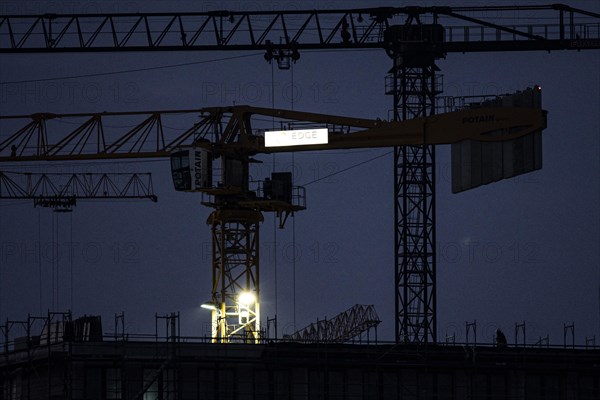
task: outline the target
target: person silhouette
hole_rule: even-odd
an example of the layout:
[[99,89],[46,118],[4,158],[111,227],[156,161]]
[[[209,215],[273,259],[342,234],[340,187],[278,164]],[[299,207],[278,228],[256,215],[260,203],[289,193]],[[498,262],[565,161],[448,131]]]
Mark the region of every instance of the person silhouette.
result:
[[499,347],[506,347],[507,345],[507,340],[503,332],[499,329],[497,329],[496,334],[496,346]]

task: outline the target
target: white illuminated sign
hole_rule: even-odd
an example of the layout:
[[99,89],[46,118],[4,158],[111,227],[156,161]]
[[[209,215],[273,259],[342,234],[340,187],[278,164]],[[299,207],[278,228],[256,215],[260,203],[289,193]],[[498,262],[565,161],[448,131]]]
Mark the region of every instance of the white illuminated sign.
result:
[[273,147],[292,146],[303,145],[328,144],[328,130],[326,128],[322,129],[294,130],[282,131],[265,131],[265,147]]

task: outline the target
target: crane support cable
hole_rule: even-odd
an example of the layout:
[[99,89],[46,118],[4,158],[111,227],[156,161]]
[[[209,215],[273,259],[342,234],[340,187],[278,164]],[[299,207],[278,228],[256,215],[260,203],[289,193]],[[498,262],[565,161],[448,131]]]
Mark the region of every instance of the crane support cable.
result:
[[0,82],[0,85],[29,83],[60,80],[71,79],[78,79],[83,78],[105,76],[121,74],[142,72],[172,68],[182,67],[224,61],[229,61],[242,58],[253,57],[258,55],[262,55],[262,53],[253,53],[251,54],[247,54],[206,60],[202,60],[193,62],[181,63],[166,65],[155,66],[133,69],[114,71],[94,73],[46,78],[45,78],[11,81]]
[[334,172],[309,182],[300,185],[305,187],[312,184],[329,178],[334,176],[348,171],[376,160],[384,157],[393,153],[393,151],[388,151],[358,163]]

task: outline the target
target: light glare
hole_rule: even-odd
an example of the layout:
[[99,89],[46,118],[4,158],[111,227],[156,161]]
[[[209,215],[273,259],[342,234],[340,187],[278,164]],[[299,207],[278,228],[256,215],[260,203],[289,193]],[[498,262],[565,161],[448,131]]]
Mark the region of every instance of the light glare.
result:
[[216,310],[217,308],[215,304],[208,302],[201,304],[201,308],[207,309],[210,310]]
[[253,293],[249,292],[243,292],[239,295],[238,300],[238,302],[243,305],[248,306],[252,304],[256,301],[256,297]]

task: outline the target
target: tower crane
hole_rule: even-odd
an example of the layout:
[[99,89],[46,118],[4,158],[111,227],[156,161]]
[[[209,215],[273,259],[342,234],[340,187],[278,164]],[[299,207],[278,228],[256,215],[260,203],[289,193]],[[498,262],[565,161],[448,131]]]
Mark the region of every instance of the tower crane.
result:
[[[282,227],[289,214],[305,209],[304,187],[293,186],[291,172],[278,172],[263,181],[251,182],[249,172],[251,163],[258,162],[253,156],[271,153],[402,146],[447,144],[470,140],[481,142],[509,141],[533,135],[546,127],[546,113],[538,108],[516,108],[480,107],[403,121],[372,120],[295,111],[244,106],[203,108],[195,111],[201,120],[175,138],[164,138],[162,126],[157,124],[147,131],[148,117],[132,128],[117,134],[114,127],[105,126],[104,119],[116,116],[112,113],[67,115],[45,114],[40,122],[40,115],[0,117],[15,120],[22,120],[24,124],[0,144],[0,153],[9,148],[13,149],[10,156],[0,157],[0,161],[29,160],[72,160],[96,158],[170,157],[174,188],[179,191],[200,192],[204,195],[203,204],[214,209],[207,220],[212,232],[212,297],[203,307],[212,309],[212,335],[215,342],[239,339],[256,341],[260,339],[259,225],[265,212],[277,212]],[[299,123],[304,128],[279,131],[257,130],[253,118],[268,116],[292,127]],[[69,133],[51,122],[74,120],[83,120]],[[150,115],[159,122],[161,111],[144,113],[118,113],[119,118]],[[221,176],[216,179],[212,161],[219,159]],[[32,143],[45,143],[45,147],[35,147]],[[93,129],[89,130],[91,120],[96,121]],[[27,129],[33,122],[37,123],[33,129]]]
[[[429,118],[436,114],[438,96],[442,93],[442,79],[435,61],[454,53],[516,51],[600,50],[600,14],[560,4],[547,5],[446,7],[391,7],[325,10],[263,11],[218,11],[194,13],[76,14],[12,15],[0,16],[0,53],[124,52],[133,51],[230,51],[263,50],[267,61],[276,61],[281,68],[289,68],[290,63],[298,60],[304,50],[322,50],[383,49],[392,60],[392,67],[386,79],[386,94],[393,96],[393,121],[407,121],[416,118]],[[435,287],[436,265],[435,238],[435,152],[433,143],[424,140],[413,143],[398,143],[394,149],[394,260],[396,341],[436,342],[436,306]],[[495,16],[509,22],[520,12],[535,12],[545,23],[495,23]],[[247,223],[232,229],[241,232],[246,247],[254,245],[252,228],[257,225],[256,215],[249,218]],[[20,159],[47,159],[45,142],[38,145],[36,156],[19,154]],[[116,142],[98,157],[115,157],[123,143]],[[0,145],[0,159],[8,161],[8,147]],[[147,153],[174,150],[179,143],[172,142],[172,148],[154,149]],[[275,209],[283,217],[294,209]],[[211,117],[203,118],[200,125],[209,126]],[[243,121],[229,128],[243,130]],[[215,226],[222,225],[223,220],[213,219]],[[156,123],[157,113],[147,119]],[[244,265],[250,266],[253,261],[246,258]],[[480,15],[494,15],[491,19]]]

